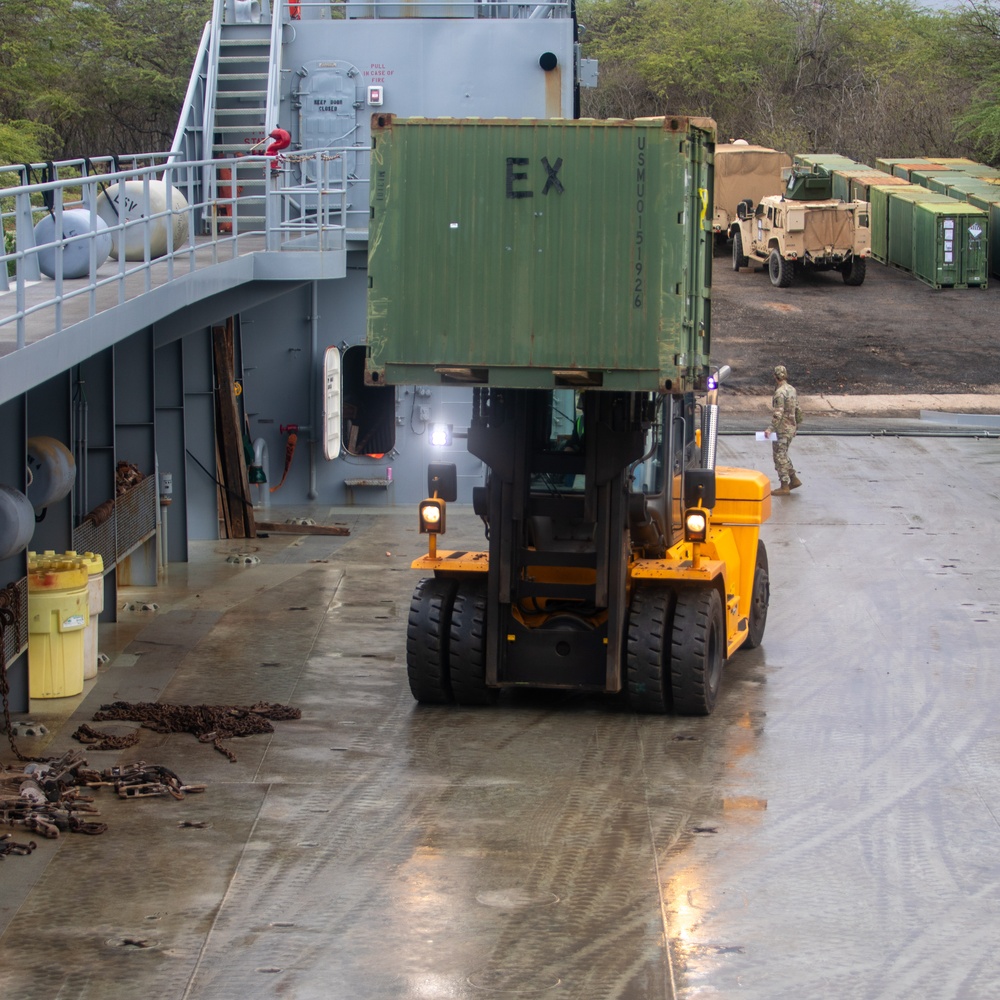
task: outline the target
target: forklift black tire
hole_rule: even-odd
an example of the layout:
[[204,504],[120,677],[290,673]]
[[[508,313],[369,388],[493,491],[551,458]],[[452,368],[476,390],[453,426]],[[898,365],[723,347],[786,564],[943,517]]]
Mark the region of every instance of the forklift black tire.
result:
[[744,648],[749,649],[757,648],[761,644],[765,630],[769,601],[769,583],[768,560],[765,546],[762,540],[758,540],[755,570],[751,596],[747,638],[744,643]]
[[499,689],[488,687],[486,683],[486,590],[484,584],[463,582],[458,585],[452,613],[449,659],[451,691],[456,702],[461,705],[494,705],[499,696]]
[[633,594],[629,614],[626,651],[627,685],[629,703],[633,711],[650,714],[664,714],[671,710],[670,647],[672,638],[675,592],[668,587],[637,586]]
[[712,713],[720,687],[726,650],[726,639],[722,603],[718,591],[713,587],[683,589],[678,592],[674,612],[670,660],[671,685],[674,710],[679,716],[706,716]]
[[453,702],[449,670],[449,651],[452,611],[457,581],[444,578],[432,577],[418,582],[411,600],[407,629],[406,648],[407,675],[411,692],[416,701],[423,704],[447,704]]

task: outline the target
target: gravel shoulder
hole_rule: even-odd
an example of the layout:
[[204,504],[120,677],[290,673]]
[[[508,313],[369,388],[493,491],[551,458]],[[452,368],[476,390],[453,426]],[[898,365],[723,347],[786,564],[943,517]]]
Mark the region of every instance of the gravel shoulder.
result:
[[[768,397],[772,388],[771,369],[779,362],[789,367],[789,380],[811,407],[851,413],[858,405],[837,401],[837,397],[872,396],[912,397],[911,402],[885,403],[886,408],[910,412],[924,408],[925,396],[983,397],[984,412],[1000,412],[1000,352],[997,348],[1000,319],[1000,278],[985,289],[933,289],[903,271],[869,260],[865,282],[859,287],[846,286],[837,271],[798,275],[791,288],[773,288],[764,269],[753,266],[734,273],[727,244],[714,258],[712,289],[712,356],[714,363],[730,365],[734,372],[724,387],[731,407],[739,396]],[[955,399],[942,408],[960,411],[979,401]]]

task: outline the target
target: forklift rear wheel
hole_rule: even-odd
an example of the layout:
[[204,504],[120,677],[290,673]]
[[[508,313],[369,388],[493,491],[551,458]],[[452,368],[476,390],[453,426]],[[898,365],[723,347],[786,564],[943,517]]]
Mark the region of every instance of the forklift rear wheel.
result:
[[721,684],[725,645],[725,632],[721,598],[714,587],[684,590],[678,593],[674,612],[671,651],[671,686],[675,713],[686,716],[708,715],[712,712]]
[[456,593],[452,615],[449,659],[451,690],[456,702],[461,705],[493,705],[499,697],[499,689],[487,687],[486,680],[486,590],[482,584],[461,582]]
[[762,641],[766,623],[769,601],[769,576],[767,555],[765,546],[762,540],[758,540],[756,563],[751,597],[747,639],[744,644],[744,648],[751,649],[758,647]]
[[634,711],[653,714],[664,714],[671,709],[671,688],[669,664],[675,597],[674,590],[661,587],[637,587],[632,598],[629,615],[627,641],[627,677],[629,702]]
[[448,653],[453,605],[456,589],[456,581],[443,578],[425,578],[417,584],[411,602],[408,620],[406,646],[407,675],[411,692],[416,701],[426,704],[446,704],[453,701],[450,683]]

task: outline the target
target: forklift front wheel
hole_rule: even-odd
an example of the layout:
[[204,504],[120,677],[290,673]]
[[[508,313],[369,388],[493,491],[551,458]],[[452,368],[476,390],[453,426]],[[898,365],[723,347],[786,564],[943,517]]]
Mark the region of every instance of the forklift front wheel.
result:
[[680,716],[711,715],[721,684],[726,640],[721,598],[713,586],[681,590],[678,594],[674,614],[671,653],[671,682],[674,710]]

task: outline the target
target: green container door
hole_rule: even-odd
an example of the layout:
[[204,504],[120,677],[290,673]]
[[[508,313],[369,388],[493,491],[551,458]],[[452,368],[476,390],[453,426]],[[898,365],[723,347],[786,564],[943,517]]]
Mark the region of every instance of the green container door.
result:
[[972,206],[915,204],[913,208],[913,274],[933,287],[953,287],[957,288],[986,287],[988,270],[987,257],[989,222],[988,213]]
[[975,194],[970,194],[968,198],[969,204],[989,212],[988,270],[990,275],[1000,277],[1000,193],[992,197]]
[[681,389],[704,377],[709,360],[713,121],[678,117],[630,121],[403,119],[377,115],[373,127],[369,269],[367,378],[371,383],[470,384],[525,388],[567,385],[643,391]]

